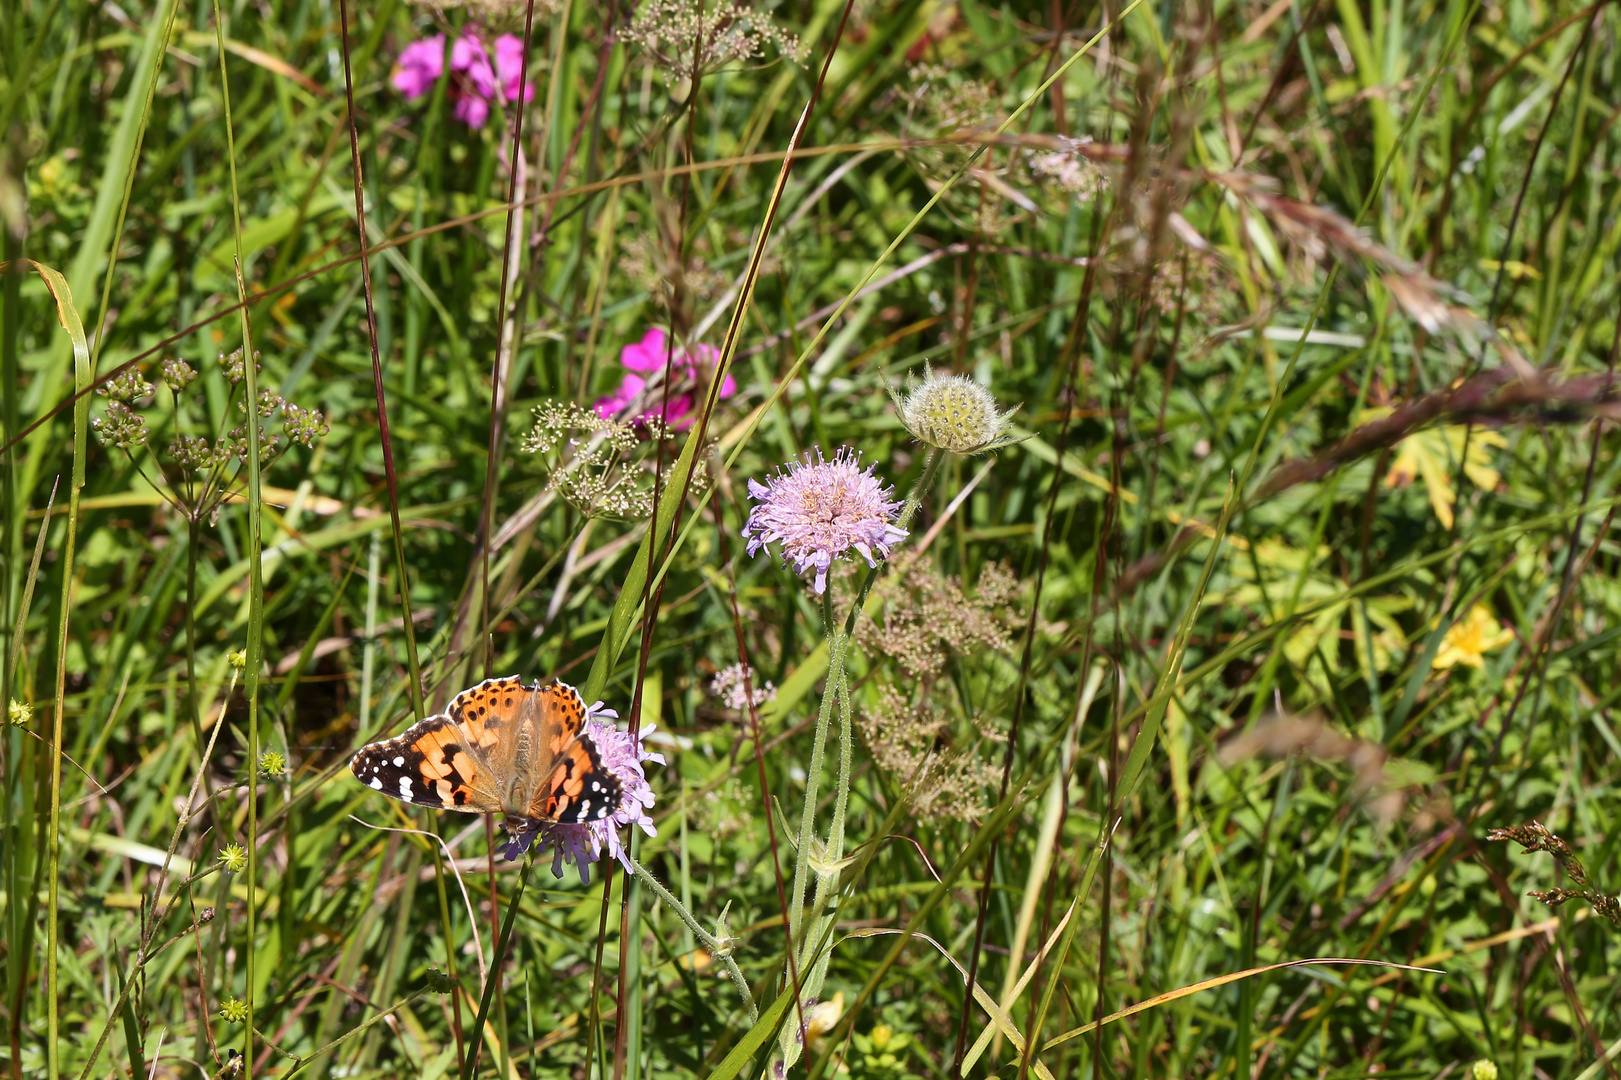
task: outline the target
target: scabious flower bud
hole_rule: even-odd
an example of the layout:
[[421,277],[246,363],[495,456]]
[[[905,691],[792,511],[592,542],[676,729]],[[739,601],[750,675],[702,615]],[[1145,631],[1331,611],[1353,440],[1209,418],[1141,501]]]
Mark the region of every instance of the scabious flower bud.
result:
[[261,754],[259,765],[260,769],[265,775],[273,777],[278,776],[286,771],[287,765],[285,756],[275,751],[267,751]]
[[1499,1072],[1497,1065],[1489,1059],[1482,1059],[1476,1061],[1470,1069],[1471,1080],[1498,1080]]
[[247,1019],[248,1009],[246,1003],[232,997],[222,1001],[219,1012],[222,1018],[231,1023],[241,1023]]
[[91,426],[101,444],[127,450],[146,444],[149,433],[143,418],[122,401],[112,401],[103,416],[92,419]]
[[161,380],[173,391],[177,392],[183,389],[197,377],[197,371],[184,361],[177,358],[168,358],[163,361],[160,367]]
[[967,455],[987,452],[1018,440],[1006,437],[1007,428],[1017,408],[1002,413],[990,391],[969,377],[956,375],[938,376],[926,367],[923,381],[909,387],[904,397],[891,390],[902,425],[920,443],[958,454]]
[[11,726],[18,727],[23,727],[32,721],[34,710],[31,704],[14,699],[9,702],[8,711],[8,721]]
[[111,398],[115,401],[127,403],[151,396],[154,391],[153,385],[146,382],[137,369],[131,368],[121,372],[96,391],[99,395]]

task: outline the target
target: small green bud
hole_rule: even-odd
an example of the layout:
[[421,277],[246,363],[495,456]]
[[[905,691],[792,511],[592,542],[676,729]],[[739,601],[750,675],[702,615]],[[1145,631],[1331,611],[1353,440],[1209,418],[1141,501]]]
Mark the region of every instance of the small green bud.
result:
[[24,727],[32,721],[34,713],[33,705],[14,699],[9,702],[8,711],[8,720],[10,725],[16,727]]
[[330,431],[322,413],[316,409],[305,409],[289,402],[283,407],[284,431],[290,440],[306,448],[310,447],[316,438],[323,437]]
[[120,373],[97,390],[98,394],[119,402],[130,403],[138,399],[150,397],[154,391],[154,387],[143,378],[138,370],[131,368]]
[[1498,1080],[1499,1072],[1497,1065],[1489,1059],[1480,1059],[1475,1062],[1471,1068],[1471,1080]]
[[177,358],[170,358],[163,361],[160,367],[162,381],[172,390],[177,392],[183,389],[197,377],[197,371],[184,361]]
[[231,667],[239,670],[245,669],[247,661],[245,649],[231,651],[228,655],[228,662]]
[[226,873],[231,874],[241,873],[247,866],[247,853],[241,845],[233,843],[226,846],[219,854],[219,861]]
[[430,968],[427,973],[426,979],[428,991],[438,994],[451,994],[456,988],[456,981],[446,972],[436,968]]
[[220,1015],[229,1022],[235,1024],[244,1022],[248,1016],[248,1008],[246,1003],[232,997],[222,1000],[219,1011]]
[[278,776],[286,771],[287,763],[284,755],[275,751],[266,751],[260,756],[259,769],[268,776]]
[[149,434],[144,418],[123,402],[116,400],[110,403],[105,413],[91,421],[91,428],[102,445],[127,450],[146,444]]

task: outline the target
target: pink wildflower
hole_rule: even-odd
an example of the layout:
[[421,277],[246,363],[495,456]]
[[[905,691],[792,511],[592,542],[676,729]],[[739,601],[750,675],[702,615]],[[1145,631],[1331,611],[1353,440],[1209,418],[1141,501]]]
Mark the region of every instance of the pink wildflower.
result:
[[[505,99],[510,102],[517,99],[524,58],[523,42],[516,35],[504,34],[497,38],[495,44],[495,66],[500,78]],[[524,102],[532,101],[535,93],[533,72],[524,81]]]
[[391,84],[409,100],[415,100],[426,95],[443,73],[444,35],[434,35],[411,43],[401,52],[391,75]]
[[[622,348],[620,363],[627,371],[615,393],[598,401],[595,407],[598,414],[605,417],[620,415],[640,402],[644,409],[638,417],[658,416],[657,404],[666,394],[662,386],[648,390],[648,376],[663,372],[669,359],[671,386],[662,417],[672,430],[683,431],[691,426],[696,405],[695,393],[703,391],[720,358],[719,350],[707,344],[700,344],[671,358],[671,348],[663,329],[655,327],[648,330],[641,341]],[[722,381],[718,397],[725,400],[737,394],[737,380],[728,373]]]
[[[476,31],[468,29],[451,46],[450,73],[451,82],[447,90],[454,116],[469,127],[480,128],[487,122],[497,91],[497,70],[500,74],[501,91],[506,101],[516,101],[523,60],[523,43],[513,35],[503,35],[496,39],[494,63]],[[411,43],[399,54],[390,83],[410,101],[427,95],[444,73],[444,35],[436,35]],[[524,101],[533,100],[534,88],[532,82],[525,86]]]
[[873,474],[873,465],[860,469],[859,452],[844,446],[830,462],[817,450],[815,459],[794,460],[763,484],[750,479],[747,488],[756,503],[742,532],[750,556],[774,542],[780,542],[783,561],[801,575],[814,570],[814,591],[825,593],[827,573],[833,561],[855,550],[873,567],[876,556],[887,557],[891,548],[908,535],[892,523],[901,503],[890,498],[894,492]]
[[[589,708],[582,737],[591,740],[604,767],[620,782],[622,790],[620,808],[606,819],[584,823],[536,823],[515,833],[502,850],[508,860],[516,860],[532,845],[542,850],[549,847],[554,851],[553,873],[561,879],[565,862],[576,864],[584,884],[589,884],[589,864],[600,860],[604,852],[619,860],[629,873],[626,845],[617,830],[634,823],[650,836],[658,835],[648,811],[656,799],[646,779],[643,763],[650,761],[665,765],[663,755],[645,750],[642,739],[601,718],[617,719],[617,712],[602,707],[600,700]],[[643,736],[653,732],[653,724],[642,729]]]

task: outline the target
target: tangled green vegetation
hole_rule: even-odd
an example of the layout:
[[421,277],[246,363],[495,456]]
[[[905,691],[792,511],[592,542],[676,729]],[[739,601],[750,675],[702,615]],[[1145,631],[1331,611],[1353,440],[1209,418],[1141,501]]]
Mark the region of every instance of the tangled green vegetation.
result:
[[[0,1074],[19,1077],[932,1077],[1613,1077],[1621,1067],[1616,672],[1621,656],[1615,370],[1621,334],[1621,9],[1524,0],[805,1],[747,8],[724,0],[232,0],[0,0],[0,350],[4,432]],[[409,806],[349,772],[359,746],[396,735],[489,676],[567,682],[623,718],[591,741],[627,799],[609,822],[524,825]]]

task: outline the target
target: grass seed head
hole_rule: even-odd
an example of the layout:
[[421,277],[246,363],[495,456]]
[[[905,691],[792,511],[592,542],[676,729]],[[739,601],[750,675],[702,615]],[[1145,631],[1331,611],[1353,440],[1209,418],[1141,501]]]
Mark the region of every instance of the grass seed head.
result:
[[149,434],[144,418],[121,400],[112,401],[104,414],[91,420],[91,428],[102,445],[123,449],[127,451],[146,444]]
[[107,397],[119,402],[132,403],[140,399],[149,398],[154,392],[154,386],[146,381],[135,368],[129,368],[114,377],[96,391],[99,395]]
[[179,358],[168,358],[163,361],[160,367],[161,378],[165,385],[177,393],[187,387],[197,377],[198,372],[187,363]]

